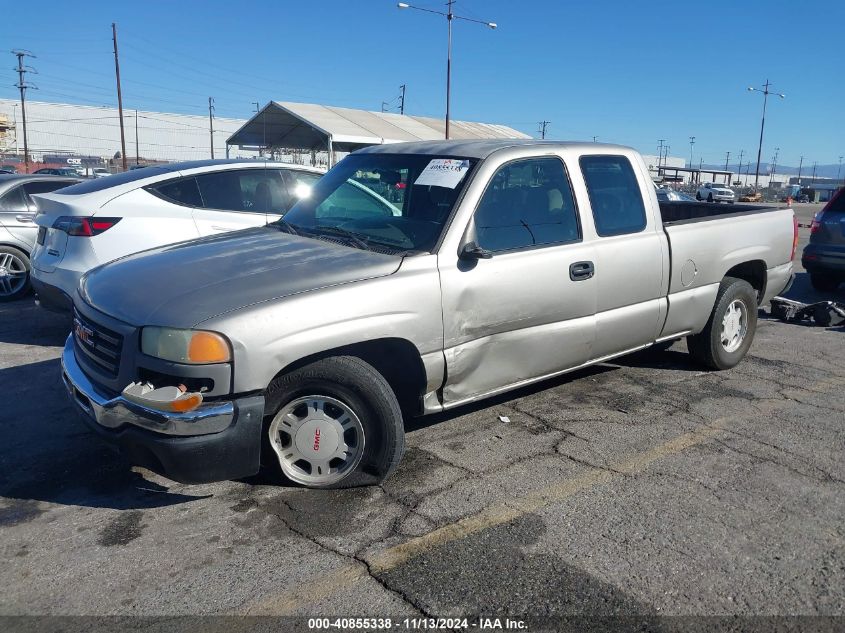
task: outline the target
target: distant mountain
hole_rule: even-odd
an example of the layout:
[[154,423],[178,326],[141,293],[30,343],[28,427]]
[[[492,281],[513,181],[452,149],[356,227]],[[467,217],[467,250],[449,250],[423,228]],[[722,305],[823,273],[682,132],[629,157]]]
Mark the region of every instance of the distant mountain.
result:
[[[836,178],[839,165],[835,164],[819,165],[816,166],[815,175],[819,178]],[[798,176],[798,166],[795,167],[776,164],[775,169],[776,175],[787,175]],[[801,169],[802,180],[806,177],[811,177],[813,172],[812,162],[808,163],[805,162]],[[770,170],[770,163],[760,162],[760,174],[768,174]],[[705,164],[702,168],[709,169],[724,170],[724,163],[720,164]],[[752,161],[749,171],[750,175],[754,173],[756,168],[756,162]],[[729,169],[736,174],[737,166],[735,162],[728,165]],[[840,179],[845,175],[845,164],[844,162],[839,173]],[[745,160],[743,163],[742,173],[746,173]]]

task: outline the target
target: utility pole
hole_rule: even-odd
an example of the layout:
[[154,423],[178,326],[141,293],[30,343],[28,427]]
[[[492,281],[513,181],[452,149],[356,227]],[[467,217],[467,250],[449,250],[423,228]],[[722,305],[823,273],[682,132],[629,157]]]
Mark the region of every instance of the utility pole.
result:
[[215,157],[214,154],[213,119],[214,101],[213,97],[208,97],[209,121],[210,145],[210,154],[212,161]]
[[381,107],[381,111],[382,113],[387,112],[387,108],[388,104],[386,101],[382,101]]
[[728,163],[730,155],[730,151],[729,150],[726,154],[726,158],[725,169],[726,173],[728,170]]
[[403,84],[400,87],[400,115],[404,115],[405,94],[406,90],[406,86],[407,85]]
[[801,183],[801,178],[802,168],[804,156],[802,155],[800,158],[798,174],[797,179],[797,183],[800,187]]
[[816,171],[817,161],[814,161],[813,163],[812,176],[812,184],[815,184],[815,177]]
[[113,38],[117,91],[120,125],[121,147],[121,158],[123,171],[127,171],[127,164],[125,138],[123,114],[119,62],[118,47],[116,31],[116,24],[112,23]]
[[541,135],[541,139],[545,139],[547,125],[551,122],[549,121],[544,120],[539,123],[539,126],[538,131]]
[[136,161],[135,165],[139,165],[139,152],[138,129],[138,112],[136,108],[135,113],[135,129]]
[[[23,57],[35,57],[31,52],[24,50],[13,50],[12,53],[17,56],[18,62],[17,72],[19,76],[19,80],[15,87],[19,87],[21,101],[22,117],[24,148],[24,154],[25,172],[29,172],[29,162],[28,143],[26,121],[25,96],[27,88],[36,88],[33,84],[28,84],[25,80],[25,74],[28,72],[37,72],[30,67],[23,65]],[[16,145],[17,143],[17,130],[16,132]]]
[[770,176],[769,187],[772,188],[772,183],[774,179],[779,151],[779,147],[775,149],[775,153],[773,157],[772,166],[770,172]]
[[259,102],[250,102],[255,106],[255,110],[254,110],[257,114],[259,111]]
[[741,172],[742,163],[742,159],[744,154],[744,150],[743,148],[740,152],[738,164],[738,170],[737,174],[739,175]]
[[777,94],[781,99],[785,98],[785,95],[780,93],[774,93],[768,89],[771,85],[767,78],[763,91],[752,87],[748,87],[748,91],[753,91],[762,92],[764,95],[764,100],[761,124],[760,140],[759,141],[757,159],[757,166],[755,174],[755,193],[758,189],[759,169],[762,147],[763,135],[764,130],[767,99],[769,94]]
[[596,143],[597,141],[597,136],[593,136],[593,142]]
[[660,170],[662,163],[663,150],[665,139],[659,139],[658,152],[658,170]]
[[836,180],[839,181],[840,174],[843,158],[843,156],[840,156],[838,160],[838,164],[837,175]]
[[693,161],[693,145],[694,147],[696,137],[695,136],[691,136],[689,137],[690,147],[690,168],[692,167]]

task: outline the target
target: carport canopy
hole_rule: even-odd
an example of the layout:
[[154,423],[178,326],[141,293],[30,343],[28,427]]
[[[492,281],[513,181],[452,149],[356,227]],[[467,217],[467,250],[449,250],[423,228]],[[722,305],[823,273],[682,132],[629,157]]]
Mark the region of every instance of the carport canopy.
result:
[[[445,121],[440,119],[312,104],[271,101],[227,139],[227,145],[246,147],[277,148],[335,152],[350,152],[366,146],[389,143],[424,140],[437,140],[445,138]],[[512,128],[502,125],[450,120],[450,137],[454,139],[526,139],[531,137]]]

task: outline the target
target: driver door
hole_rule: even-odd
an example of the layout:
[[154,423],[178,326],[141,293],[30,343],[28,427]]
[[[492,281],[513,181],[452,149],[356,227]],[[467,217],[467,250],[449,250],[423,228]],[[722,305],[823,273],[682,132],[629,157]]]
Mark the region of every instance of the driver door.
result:
[[443,391],[444,404],[455,405],[582,365],[590,358],[596,334],[596,308],[595,251],[592,243],[584,239],[564,164],[559,157],[544,157],[517,160],[502,166],[489,183],[479,203],[465,239],[476,243],[489,258],[471,258],[444,251],[437,256],[441,277],[447,378]]

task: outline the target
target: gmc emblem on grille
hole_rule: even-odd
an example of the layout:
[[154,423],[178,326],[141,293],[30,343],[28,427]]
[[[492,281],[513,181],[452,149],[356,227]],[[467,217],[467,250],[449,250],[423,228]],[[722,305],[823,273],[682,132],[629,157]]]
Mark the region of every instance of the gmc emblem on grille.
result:
[[83,324],[78,319],[74,319],[74,331],[77,339],[81,342],[90,347],[94,347],[94,341],[95,335],[94,331]]

